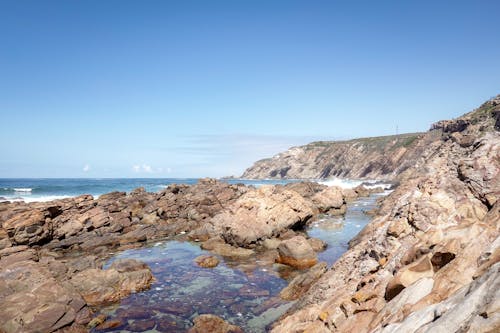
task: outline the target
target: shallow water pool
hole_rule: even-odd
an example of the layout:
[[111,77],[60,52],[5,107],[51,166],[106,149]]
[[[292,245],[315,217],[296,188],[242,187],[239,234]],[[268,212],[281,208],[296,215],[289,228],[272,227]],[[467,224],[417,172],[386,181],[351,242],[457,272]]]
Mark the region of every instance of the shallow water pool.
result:
[[[149,290],[131,295],[115,305],[103,309],[99,312],[108,315],[108,321],[116,321],[118,326],[104,331],[109,332],[183,332],[192,326],[193,319],[200,314],[215,314],[241,327],[245,332],[266,332],[272,323],[294,303],[281,300],[278,293],[287,285],[291,275],[282,265],[275,264],[261,255],[235,260],[219,257],[220,263],[216,268],[201,268],[194,263],[194,259],[200,255],[210,253],[200,249],[197,243],[173,241],[167,241],[153,244],[149,247],[124,251],[116,255],[105,264],[106,269],[115,259],[126,258],[138,259],[148,264],[151,268],[156,280]],[[345,217],[332,217],[324,216],[313,223],[307,231],[310,236],[319,238],[327,242],[328,248],[317,256],[320,261],[325,261],[330,265],[347,250],[349,241],[372,219],[362,212],[374,208],[378,195],[358,200],[350,204]]]

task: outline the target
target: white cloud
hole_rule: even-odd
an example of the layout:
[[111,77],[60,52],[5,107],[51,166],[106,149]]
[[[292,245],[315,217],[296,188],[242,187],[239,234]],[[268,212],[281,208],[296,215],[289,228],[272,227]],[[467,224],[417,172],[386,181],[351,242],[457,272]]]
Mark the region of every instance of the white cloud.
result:
[[[139,164],[135,165],[132,166],[132,170],[136,173],[147,173],[151,174],[156,173],[160,173],[164,172],[164,168],[158,167],[160,168],[155,168],[150,165],[144,163],[140,165]],[[167,168],[167,172],[169,172],[170,168]]]
[[90,165],[88,164],[86,164],[84,165],[82,170],[84,171],[82,172],[88,172],[90,169]]

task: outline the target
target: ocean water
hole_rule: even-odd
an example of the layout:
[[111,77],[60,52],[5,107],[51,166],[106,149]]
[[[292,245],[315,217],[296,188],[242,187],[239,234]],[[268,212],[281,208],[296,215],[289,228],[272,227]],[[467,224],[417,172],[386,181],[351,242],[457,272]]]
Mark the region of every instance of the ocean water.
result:
[[[48,178],[44,179],[30,178],[0,178],[0,201],[23,201],[27,202],[40,201],[48,201],[52,200],[72,197],[84,194],[90,194],[97,198],[100,195],[114,191],[120,191],[129,192],[138,187],[143,187],[150,192],[158,192],[165,188],[171,184],[194,184],[199,180],[196,178],[71,178],[67,179],[59,178]],[[320,183],[331,186],[333,185],[345,188],[352,188],[363,183],[369,186],[381,185],[375,181],[366,181],[343,179],[331,179],[329,180],[321,180]],[[251,185],[258,186],[266,184],[284,184],[300,180],[274,180],[269,179],[259,180],[237,179],[220,179],[223,181],[231,183],[243,183],[247,185]],[[381,184],[386,186],[389,184]]]
[[[171,184],[186,184],[190,185],[198,182],[198,178],[107,178],[68,178],[70,179],[56,178],[39,179],[33,178],[20,179],[0,178],[0,201],[23,201],[27,202],[40,201],[48,201],[52,200],[72,197],[84,194],[90,194],[97,198],[100,195],[114,191],[120,191],[129,192],[138,187],[143,187],[149,192],[158,192],[165,188]],[[222,180],[231,183],[241,183],[258,186],[265,184],[285,184],[294,180],[253,180],[231,179],[224,179]]]

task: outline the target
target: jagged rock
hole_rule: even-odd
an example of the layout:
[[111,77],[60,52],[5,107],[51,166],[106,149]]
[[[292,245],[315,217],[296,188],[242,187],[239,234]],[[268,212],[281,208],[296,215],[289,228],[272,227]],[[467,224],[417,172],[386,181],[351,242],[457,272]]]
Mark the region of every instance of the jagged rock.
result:
[[317,258],[315,253],[313,249],[306,239],[302,236],[296,236],[292,238],[281,242],[278,248],[279,258],[278,256],[277,262],[301,269],[306,268],[313,266],[317,263]]
[[341,188],[335,186],[331,186],[326,188],[319,192],[313,195],[311,199],[321,213],[327,213],[331,215],[339,215],[344,214],[347,208],[344,198],[344,196]]
[[315,142],[302,146],[292,148],[271,158],[258,161],[244,172],[241,178],[250,179],[282,178],[295,179],[324,179],[337,177],[342,178],[359,179],[363,178],[370,179],[384,179],[391,178],[403,172],[412,166],[425,146],[420,140],[422,133],[357,139],[346,141],[327,141]]
[[311,204],[294,191],[286,190],[282,190],[278,191],[274,186],[263,186],[258,189],[245,194],[226,210],[214,217],[212,220],[213,225],[218,229],[226,242],[234,245],[246,247],[262,239],[275,237],[281,232],[290,228],[297,228],[305,225],[314,214]]
[[469,331],[482,332],[492,332],[497,331],[500,326],[500,317],[498,311],[500,304],[500,263],[493,266],[480,278],[465,286],[446,300],[429,306],[415,312],[408,316],[402,322],[390,324],[376,331],[385,333],[398,332],[456,332],[467,327]]
[[274,326],[272,333],[291,332],[298,328],[317,327],[321,321],[329,328],[339,332],[431,332],[496,331],[500,326],[498,311],[498,260],[500,209],[497,199],[500,195],[500,160],[497,155],[500,148],[500,133],[494,128],[495,122],[492,109],[497,106],[488,101],[478,109],[455,120],[440,123],[425,135],[420,136],[412,146],[413,152],[403,153],[405,162],[411,155],[414,160],[399,176],[397,188],[383,200],[374,218],[349,244],[349,250],[326,272],[314,284]]
[[20,261],[4,266],[0,266],[0,295],[2,302],[0,309],[0,332],[52,332],[70,324],[75,321],[80,313],[85,312],[85,303],[81,296],[71,287],[60,283],[54,279],[47,268],[41,264],[31,261]]
[[115,302],[128,295],[133,292],[140,291],[149,288],[153,280],[152,273],[148,266],[143,263],[133,259],[121,259],[112,264],[110,268],[105,270],[97,269],[88,269],[78,273],[71,278],[70,282],[74,287],[83,297],[88,305],[97,305]]
[[313,283],[321,277],[327,269],[327,264],[324,262],[320,262],[315,265],[303,274],[299,275],[292,280],[280,293],[280,298],[287,300],[293,300],[297,299],[305,292],[310,288]]
[[400,293],[403,289],[412,284],[416,281],[423,278],[430,278],[434,276],[434,271],[430,256],[426,255],[417,261],[400,269],[393,279],[388,283],[386,293],[386,299],[391,300]]

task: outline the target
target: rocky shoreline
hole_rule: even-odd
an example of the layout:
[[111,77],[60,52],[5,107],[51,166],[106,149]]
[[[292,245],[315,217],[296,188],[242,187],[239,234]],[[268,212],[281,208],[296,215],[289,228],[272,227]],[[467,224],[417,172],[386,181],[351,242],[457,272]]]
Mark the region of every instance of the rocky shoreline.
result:
[[500,182],[500,95],[484,104],[478,109],[455,120],[438,122],[418,143],[426,146],[412,168],[406,170],[399,178],[400,184],[395,191],[385,198],[374,219],[350,243],[350,249],[327,271],[274,327],[273,332],[495,332],[500,329],[500,276],[499,272]]
[[[348,201],[371,192],[364,187],[348,190],[307,182],[256,188],[240,184],[233,185],[206,178],[195,185],[172,185],[157,194],[138,189],[130,193],[112,192],[95,199],[88,195],[42,203],[2,202],[0,208],[0,332],[86,332],[91,328],[104,329],[114,324],[97,314],[101,307],[148,288],[155,279],[150,267],[137,260],[122,258],[103,270],[103,263],[113,252],[145,246],[149,242],[168,239],[195,241],[214,254],[235,259],[261,252],[269,260],[279,262],[299,271],[280,295],[283,299],[297,300],[293,307],[274,324],[272,332],[494,332],[500,328],[499,230],[500,214],[500,96],[485,103],[478,109],[455,120],[439,122],[412,144],[413,150],[400,156],[411,156],[411,166],[400,167],[393,178],[400,185],[383,200],[372,221],[351,241],[349,250],[330,268],[317,260],[317,253],[325,247],[320,240],[306,237],[301,231],[320,214],[343,215]],[[228,332],[240,329],[208,314],[195,319],[192,332],[215,331]],[[217,266],[212,257],[198,258],[197,265]]]
[[[297,269],[303,269],[316,265],[310,272],[318,271],[316,253],[324,248],[324,243],[317,239],[307,239],[300,231],[320,213],[337,215],[345,213],[347,200],[370,193],[361,188],[344,192],[339,188],[307,182],[256,188],[243,185],[232,185],[211,179],[202,179],[195,185],[172,185],[158,193],[150,193],[137,189],[128,194],[120,192],[106,194],[94,199],[89,195],[43,203],[0,203],[0,291],[2,302],[0,309],[0,332],[83,332],[93,327],[105,328],[110,324],[97,314],[100,307],[116,302],[132,293],[149,288],[154,278],[150,268],[140,261],[129,259],[116,260],[108,269],[102,269],[103,263],[112,252],[145,246],[149,242],[167,239],[198,241],[201,247],[215,254],[236,259],[260,252],[265,253],[266,259],[286,264]],[[301,281],[292,282],[285,298],[296,299],[313,283],[312,274],[302,277]],[[217,265],[209,258],[200,258],[201,265]],[[201,319],[195,322],[206,323]]]

